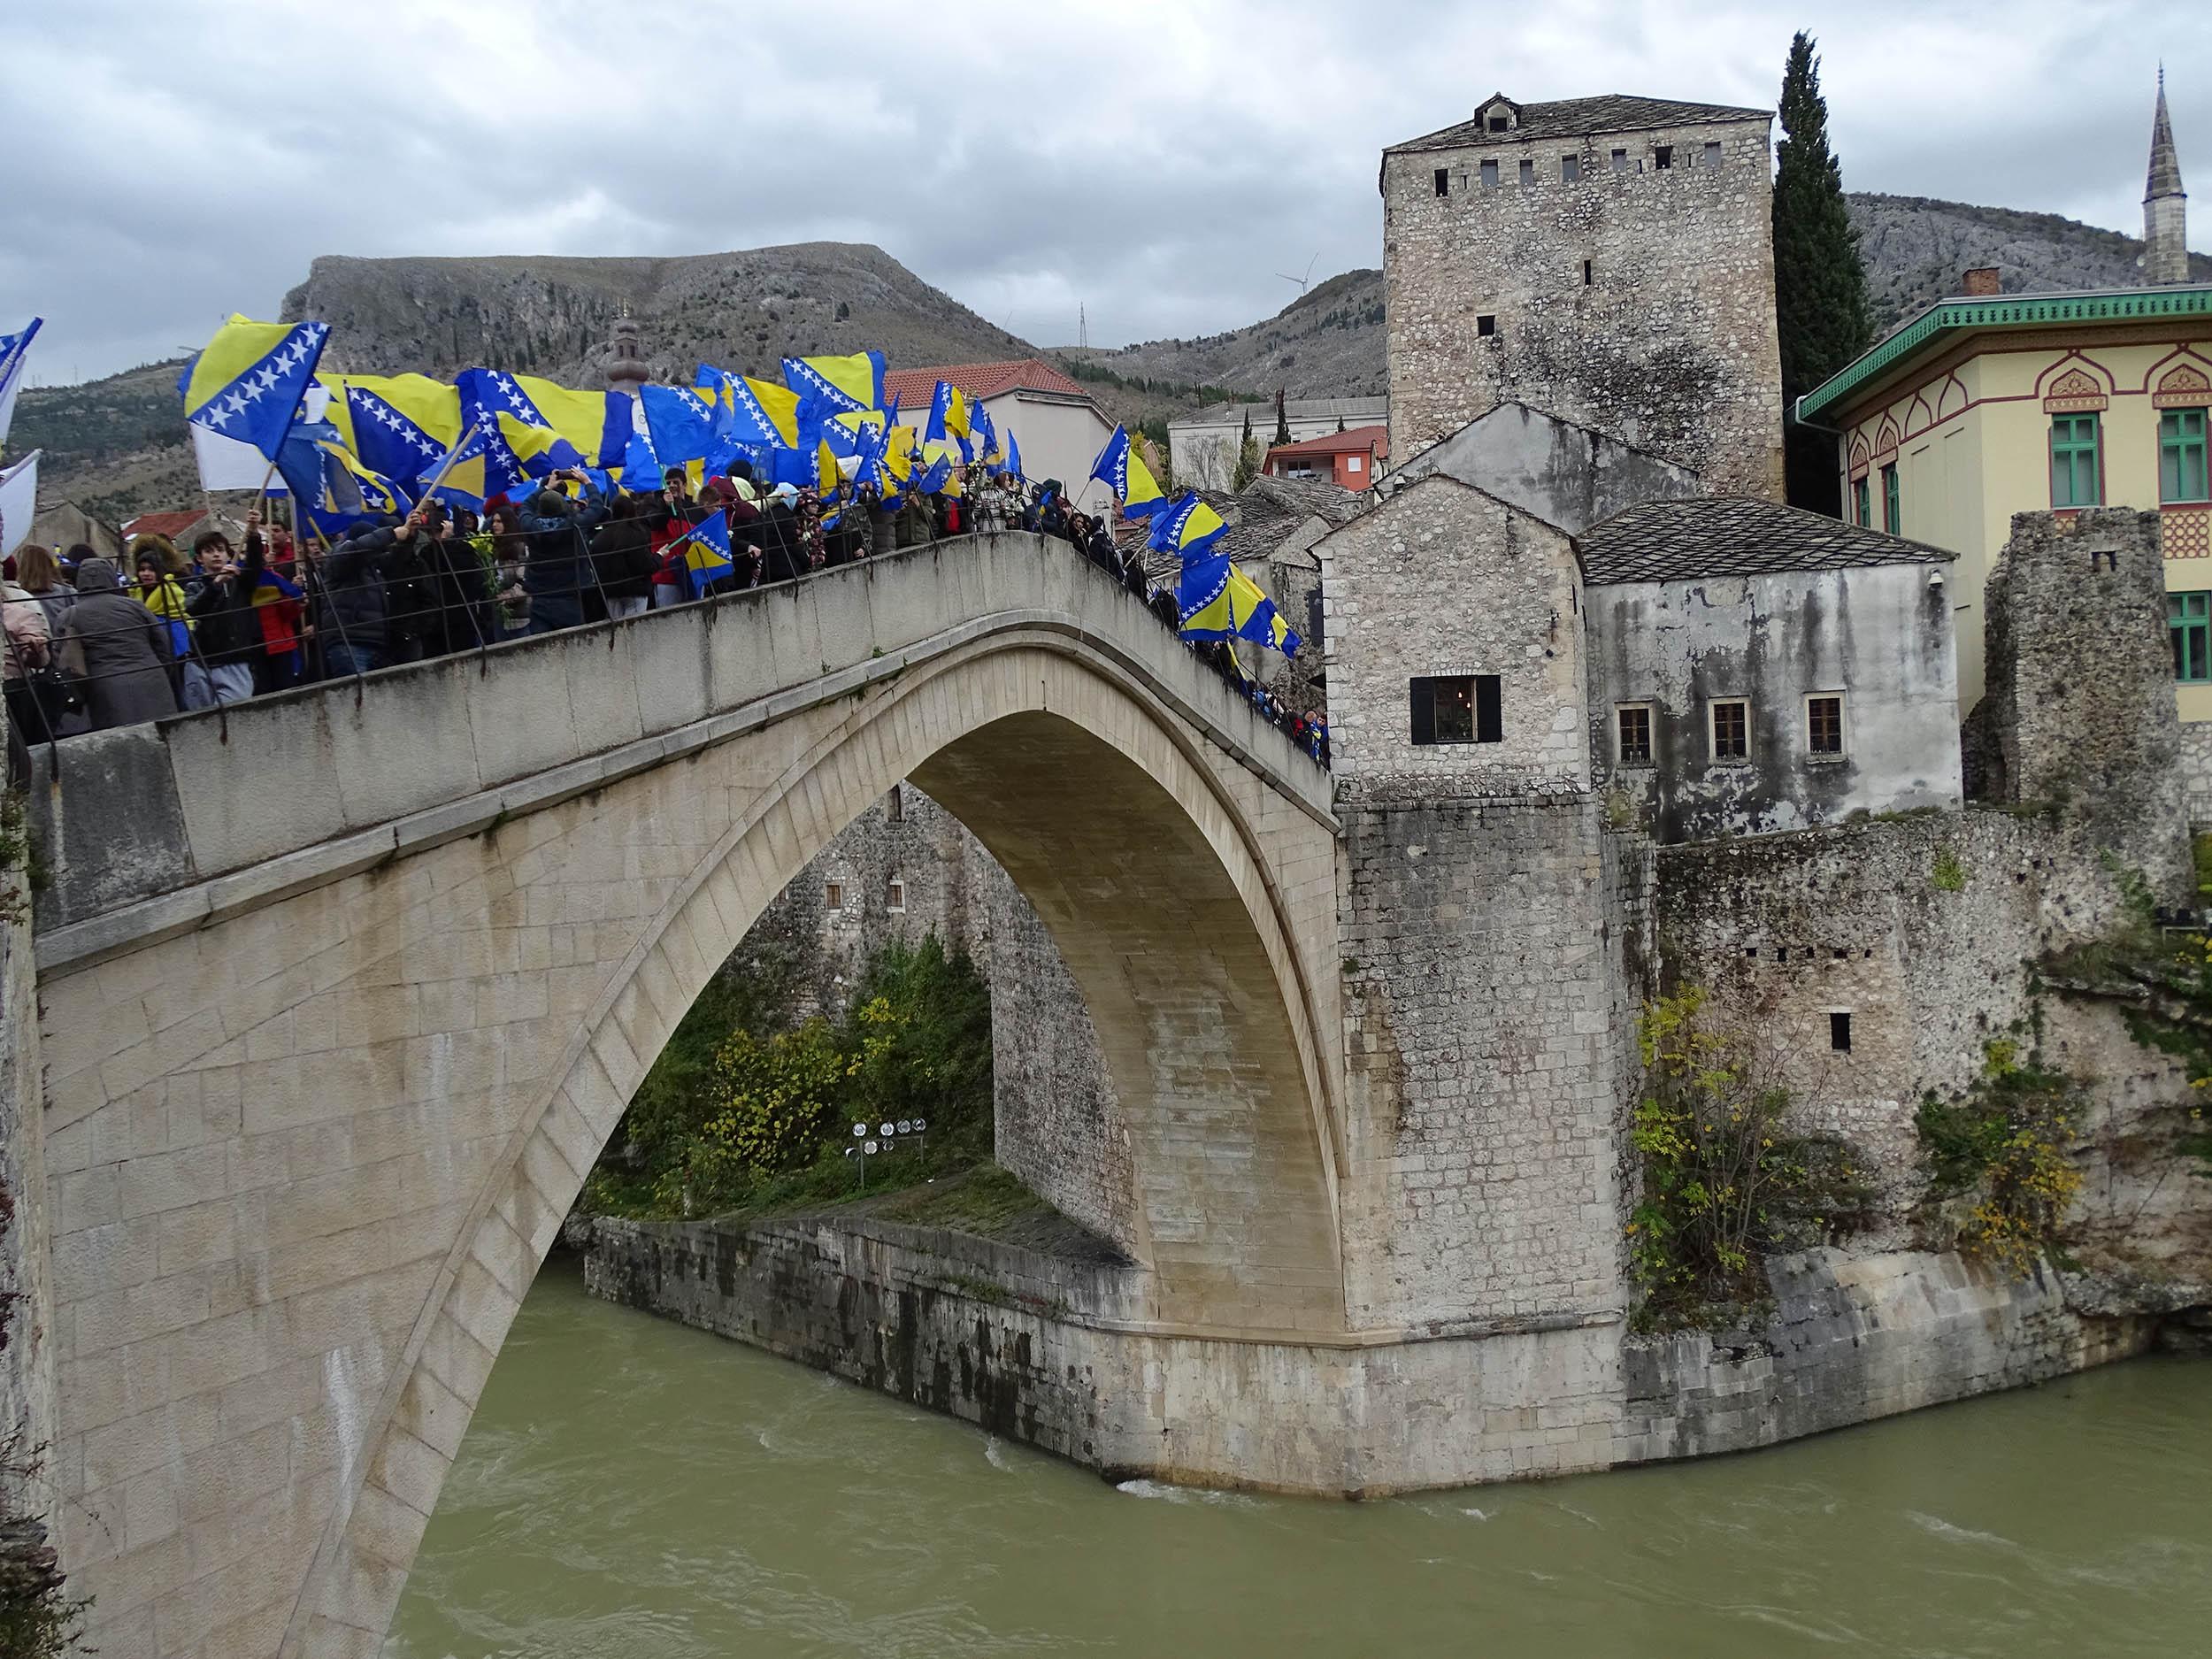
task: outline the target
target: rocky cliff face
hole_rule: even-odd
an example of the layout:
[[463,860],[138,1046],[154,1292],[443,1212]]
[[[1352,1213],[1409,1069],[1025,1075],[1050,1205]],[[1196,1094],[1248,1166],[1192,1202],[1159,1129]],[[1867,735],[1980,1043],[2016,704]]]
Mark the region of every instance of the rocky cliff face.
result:
[[817,242],[736,252],[668,257],[318,258],[284,303],[286,320],[316,317],[332,324],[327,366],[363,373],[423,372],[442,378],[470,365],[494,365],[586,387],[603,384],[614,322],[626,311],[636,319],[656,378],[688,383],[699,361],[772,378],[782,357],[883,349],[900,365],[1002,358],[1033,349],[925,282],[874,246]]

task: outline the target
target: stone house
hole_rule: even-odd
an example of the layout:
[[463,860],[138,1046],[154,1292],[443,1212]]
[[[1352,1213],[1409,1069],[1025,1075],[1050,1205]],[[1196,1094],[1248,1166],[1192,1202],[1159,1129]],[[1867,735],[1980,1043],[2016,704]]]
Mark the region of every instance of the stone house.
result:
[[[1231,485],[1247,422],[1263,452],[1278,432],[1277,408],[1273,401],[1226,401],[1210,404],[1171,420],[1169,426],[1169,452],[1178,488],[1227,490]],[[1294,442],[1386,421],[1390,406],[1386,396],[1286,398],[1281,412]]]
[[1384,150],[1381,165],[1392,456],[1401,464],[1496,404],[1516,399],[1590,426],[1701,474],[1712,490],[1781,499],[1781,403],[1770,219],[1770,111],[1617,95],[1523,104],[1499,94],[1478,105],[1471,119]]
[[1377,424],[1274,446],[1266,450],[1262,470],[1266,476],[1301,481],[1323,480],[1354,492],[1370,489],[1386,462],[1388,454],[1387,426]]

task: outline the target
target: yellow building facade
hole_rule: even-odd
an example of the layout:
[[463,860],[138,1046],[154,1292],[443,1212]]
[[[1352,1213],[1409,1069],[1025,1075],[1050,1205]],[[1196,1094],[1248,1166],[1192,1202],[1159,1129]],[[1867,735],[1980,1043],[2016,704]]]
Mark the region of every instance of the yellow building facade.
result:
[[1956,298],[1934,304],[1798,402],[1799,419],[1836,431],[1847,518],[1953,550],[1959,556],[1949,578],[1956,627],[1960,713],[1970,712],[1984,690],[1983,591],[2017,512],[2112,505],[2159,511],[2182,719],[2206,727],[2191,743],[2212,745],[2212,478],[2208,465],[2208,426],[2212,426],[2212,284],[2099,293]]

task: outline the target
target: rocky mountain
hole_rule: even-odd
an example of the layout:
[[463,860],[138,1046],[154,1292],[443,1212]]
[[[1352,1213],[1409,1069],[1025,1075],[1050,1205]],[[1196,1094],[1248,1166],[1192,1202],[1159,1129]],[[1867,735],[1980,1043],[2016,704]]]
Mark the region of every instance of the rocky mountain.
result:
[[358,373],[424,372],[440,377],[483,364],[586,387],[603,383],[614,323],[626,312],[636,319],[656,377],[688,383],[699,361],[773,379],[780,357],[882,349],[897,365],[1025,356],[1034,349],[921,280],[873,245],[813,242],[729,253],[662,257],[318,258],[283,304],[285,320],[317,317],[332,324],[327,366]]
[[[418,370],[442,376],[474,364],[489,364],[587,386],[601,380],[615,320],[626,311],[636,319],[657,376],[687,380],[698,360],[772,377],[780,357],[880,348],[902,366],[1028,355],[1038,349],[992,325],[871,245],[810,243],[729,253],[664,257],[319,258],[284,303],[285,318],[319,317],[334,324],[328,366],[362,372]],[[1048,353],[1093,389],[1112,417],[1137,426],[1225,396],[1373,395],[1386,389],[1381,273],[1368,268],[1332,277],[1269,319],[1214,335]],[[1964,269],[1994,265],[2006,292],[2125,287],[2139,280],[2137,240],[2054,216],[1903,196],[1859,194],[1849,198],[1881,329],[1957,288]],[[26,391],[16,417],[11,452],[45,448],[42,495],[67,498],[104,519],[188,503],[197,491],[173,389],[177,365],[168,363],[80,386]],[[2193,274],[2212,280],[2212,257],[2192,255]]]

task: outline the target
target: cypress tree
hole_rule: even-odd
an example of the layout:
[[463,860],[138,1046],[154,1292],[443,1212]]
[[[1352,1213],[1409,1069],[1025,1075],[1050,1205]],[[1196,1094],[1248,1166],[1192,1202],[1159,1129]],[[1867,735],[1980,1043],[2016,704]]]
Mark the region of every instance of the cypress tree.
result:
[[1274,444],[1278,446],[1287,445],[1292,440],[1286,419],[1286,408],[1284,390],[1279,387],[1276,401],[1277,426]]
[[1801,30],[1792,40],[1779,105],[1783,131],[1772,198],[1777,315],[1785,415],[1786,495],[1791,503],[1839,517],[1841,510],[1834,438],[1829,434],[1796,426],[1793,402],[1863,352],[1873,340],[1865,276],[1843,192],[1839,166],[1828,145],[1826,106],[1819,88],[1819,64],[1814,38]]
[[1242,432],[1238,456],[1233,472],[1231,488],[1232,493],[1240,493],[1262,470],[1263,457],[1252,427],[1249,406],[1245,409]]

